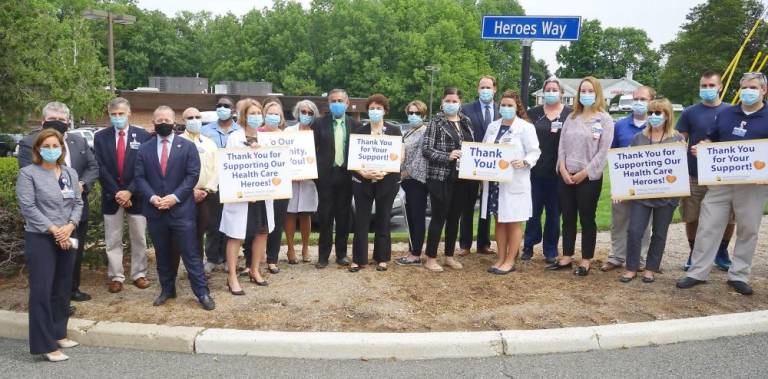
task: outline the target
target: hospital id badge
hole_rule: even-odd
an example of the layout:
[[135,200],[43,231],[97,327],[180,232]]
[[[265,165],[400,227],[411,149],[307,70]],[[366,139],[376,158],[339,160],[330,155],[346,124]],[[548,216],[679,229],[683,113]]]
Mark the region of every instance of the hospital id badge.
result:
[[732,134],[737,136],[740,137],[744,137],[746,134],[746,129],[742,127],[735,127],[732,132]]
[[556,133],[561,130],[563,126],[562,122],[558,121],[556,121],[551,123],[551,130],[550,128],[551,133]]
[[603,132],[603,127],[598,124],[599,125],[592,126],[591,131],[592,129],[592,133],[593,139],[595,139],[596,140],[600,138]]
[[71,189],[67,189],[69,188],[62,190],[61,192],[64,199],[71,199],[75,198],[75,192]]
[[130,149],[136,150],[140,147],[141,143],[136,141],[134,141],[129,143]]

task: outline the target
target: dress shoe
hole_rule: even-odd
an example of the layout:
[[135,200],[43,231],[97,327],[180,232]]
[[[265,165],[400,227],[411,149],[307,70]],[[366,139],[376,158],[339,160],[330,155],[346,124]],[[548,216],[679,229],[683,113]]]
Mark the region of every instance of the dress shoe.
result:
[[350,265],[348,269],[349,272],[354,273],[359,272],[361,270],[361,266],[357,265]]
[[591,268],[580,266],[579,266],[574,270],[574,274],[577,276],[583,277],[588,276],[590,269]]
[[555,257],[551,257],[553,258],[545,258],[545,264],[546,262],[549,266],[550,265],[557,262],[557,258]]
[[74,315],[76,311],[76,307],[74,306],[70,306],[69,309],[68,317],[69,315],[70,317]]
[[628,283],[632,281],[636,278],[637,275],[632,275],[634,276],[621,276],[619,280],[620,282],[624,283]]
[[455,270],[461,270],[463,269],[463,265],[459,262],[454,259],[446,259],[444,263],[444,265],[451,268]]
[[78,342],[65,338],[64,339],[58,340],[57,343],[60,348],[72,348],[80,345]]
[[151,283],[148,279],[144,277],[141,277],[133,281],[133,283],[137,288],[141,289],[145,289],[149,287],[150,287]]
[[347,257],[337,258],[336,261],[337,265],[344,266],[348,266],[350,265],[350,261]]
[[470,249],[467,248],[467,249],[462,248],[458,254],[458,255],[463,257],[466,256],[470,255],[471,252]]
[[728,279],[727,284],[731,287],[737,292],[743,295],[752,295],[753,293],[751,286],[745,282],[741,281],[729,280]]
[[110,283],[108,287],[108,291],[111,293],[118,293],[122,291],[123,287],[123,283],[115,280]]
[[243,289],[242,289],[238,291],[233,291],[231,285],[230,286],[228,279],[227,282],[227,287],[230,293],[233,295],[237,296],[241,296],[245,295],[245,293]]
[[276,265],[268,265],[268,269],[266,270],[272,274],[277,274],[281,272],[280,268]]
[[531,247],[524,247],[522,250],[521,260],[526,261],[528,261],[532,259],[533,255],[533,248]]
[[556,261],[545,267],[547,270],[556,271],[560,270],[571,269],[573,265],[572,262],[566,263],[568,264],[562,265],[558,262],[560,261]]
[[687,289],[703,283],[705,283],[705,281],[694,279],[696,278],[687,277],[685,277],[677,281],[676,286],[678,288],[683,289]]
[[655,277],[651,276],[643,276],[642,278],[642,282],[645,283],[651,283],[655,282]]
[[488,247],[483,247],[477,250],[478,254],[485,255],[491,255],[495,254],[495,251],[492,250]]
[[258,281],[256,277],[252,275],[249,275],[249,280],[259,286],[268,286],[269,284],[266,280]]
[[92,299],[92,297],[88,294],[80,291],[80,290],[76,290],[71,293],[71,300],[74,301],[79,302],[88,301]]
[[171,294],[166,293],[162,293],[153,301],[153,306],[159,306],[165,304],[168,299],[176,298],[176,294],[175,293]]
[[516,269],[513,265],[509,270],[502,270],[498,268],[493,268],[493,270],[491,272],[492,274],[497,275],[506,275],[517,270]]
[[388,266],[384,263],[377,264],[376,271],[383,272],[388,270]]
[[413,260],[409,260],[408,257],[403,257],[396,259],[395,262],[397,265],[408,266],[416,266],[421,265],[421,260],[419,259]]
[[68,356],[62,353],[54,355],[55,354],[49,353],[47,354],[43,354],[43,356],[47,361],[52,362],[60,362],[68,360],[69,358]]
[[322,269],[326,268],[329,264],[330,263],[326,260],[319,260],[315,265],[316,268],[318,269]]
[[203,295],[198,299],[203,309],[210,311],[215,309],[215,303],[212,298],[208,295]]

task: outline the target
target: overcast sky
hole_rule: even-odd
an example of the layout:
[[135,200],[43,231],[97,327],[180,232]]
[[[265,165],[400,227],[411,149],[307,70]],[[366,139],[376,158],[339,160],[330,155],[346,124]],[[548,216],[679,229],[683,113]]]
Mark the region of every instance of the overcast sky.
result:
[[[696,5],[705,2],[701,0],[652,0],[630,1],[604,0],[518,0],[528,15],[571,15],[600,20],[604,27],[634,27],[646,30],[656,48],[674,38],[690,9]],[[150,9],[158,9],[171,16],[181,10],[199,11],[204,10],[217,14],[223,14],[229,11],[240,16],[254,8],[270,7],[272,0],[138,0],[140,7]],[[555,53],[562,43],[539,41],[533,44],[533,56],[544,59],[553,73],[557,67]],[[311,0],[300,0],[306,6]],[[768,0],[762,0],[765,4]]]

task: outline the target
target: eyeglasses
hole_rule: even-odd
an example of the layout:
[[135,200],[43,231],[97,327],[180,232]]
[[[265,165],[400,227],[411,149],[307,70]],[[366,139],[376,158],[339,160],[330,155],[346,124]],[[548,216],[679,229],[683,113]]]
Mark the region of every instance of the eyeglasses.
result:
[[664,114],[664,112],[662,111],[649,111],[648,110],[647,115],[655,115],[660,116]]
[[227,103],[217,103],[216,106],[216,108],[225,107],[223,108],[231,109],[232,105]]
[[185,118],[187,120],[199,119],[203,118],[199,115],[195,116],[189,116]]
[[314,116],[314,112],[306,110],[301,110],[300,114],[305,115]]
[[418,111],[415,111],[411,112],[406,112],[407,115],[420,115],[422,114]]

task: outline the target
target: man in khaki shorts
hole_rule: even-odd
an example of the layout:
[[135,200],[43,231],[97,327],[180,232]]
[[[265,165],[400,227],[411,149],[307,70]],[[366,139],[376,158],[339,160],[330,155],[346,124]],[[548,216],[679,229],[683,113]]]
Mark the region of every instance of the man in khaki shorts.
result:
[[[712,71],[707,71],[702,74],[700,81],[699,94],[702,102],[685,109],[679,117],[676,129],[687,138],[689,147],[688,160],[691,196],[682,198],[680,205],[681,220],[686,223],[686,233],[690,248],[689,256],[683,270],[687,271],[691,264],[691,256],[698,226],[701,204],[707,192],[707,187],[698,185],[697,179],[698,175],[696,158],[691,152],[690,148],[706,138],[708,130],[713,127],[716,115],[723,109],[729,107],[720,100],[719,93],[722,88],[722,83],[719,73]],[[730,240],[734,232],[734,216],[732,211],[715,259],[715,264],[720,270],[727,271],[731,265],[727,249]]]

